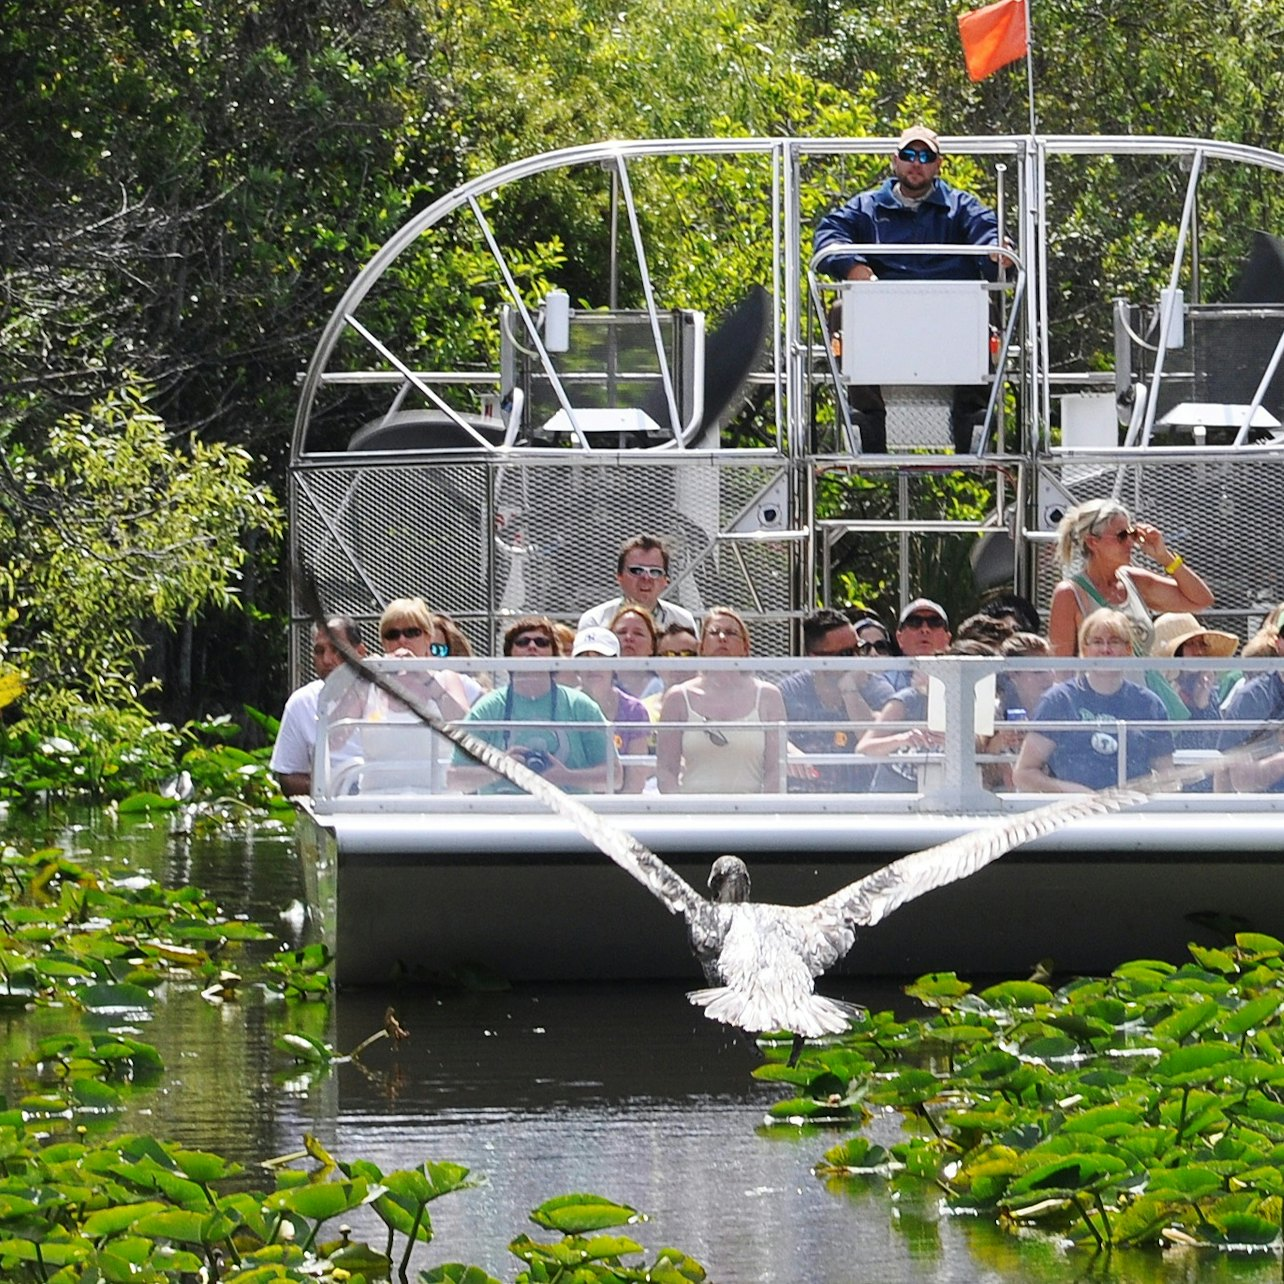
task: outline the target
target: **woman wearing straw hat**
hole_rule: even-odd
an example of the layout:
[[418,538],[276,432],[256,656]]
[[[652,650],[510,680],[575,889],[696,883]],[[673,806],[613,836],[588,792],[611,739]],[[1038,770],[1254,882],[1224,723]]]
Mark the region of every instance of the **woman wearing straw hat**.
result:
[[[1219,748],[1221,708],[1217,693],[1220,674],[1216,670],[1184,668],[1165,672],[1162,676],[1176,707],[1167,700],[1170,716],[1177,720],[1203,724],[1174,732],[1175,747],[1180,750],[1214,751]],[[1239,641],[1233,634],[1205,628],[1192,613],[1170,612],[1159,616],[1154,623],[1155,636],[1151,654],[1159,658],[1197,659],[1206,657],[1225,658],[1235,654]],[[1206,777],[1186,786],[1185,791],[1209,792],[1214,789],[1213,777]]]

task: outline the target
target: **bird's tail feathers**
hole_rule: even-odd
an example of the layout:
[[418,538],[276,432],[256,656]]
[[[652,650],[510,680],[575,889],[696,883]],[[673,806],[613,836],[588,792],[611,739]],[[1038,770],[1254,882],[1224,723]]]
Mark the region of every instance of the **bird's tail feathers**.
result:
[[858,1005],[813,994],[790,1004],[787,1012],[777,1003],[769,1003],[764,996],[756,996],[728,986],[719,986],[689,992],[687,996],[693,1005],[703,1007],[708,1018],[754,1032],[788,1030],[808,1038],[844,1034],[865,1010]]

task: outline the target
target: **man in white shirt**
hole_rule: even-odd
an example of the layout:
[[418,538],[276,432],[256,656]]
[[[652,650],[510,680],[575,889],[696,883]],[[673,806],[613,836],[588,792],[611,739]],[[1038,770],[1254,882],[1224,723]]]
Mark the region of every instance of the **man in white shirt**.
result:
[[313,625],[313,662],[316,678],[293,692],[286,701],[269,765],[276,775],[283,793],[289,798],[310,793],[318,714],[318,698],[326,678],[344,662],[331,635],[341,635],[360,656],[366,654],[356,623],[349,616],[339,615],[327,620],[325,630]]
[[669,583],[669,553],[664,541],[652,535],[640,534],[625,542],[620,549],[617,561],[617,580],[623,595],[599,604],[583,612],[576,627],[581,630],[593,626],[609,627],[616,613],[628,601],[647,608],[659,634],[675,622],[696,633],[695,618],[685,608],[662,600],[661,595]]

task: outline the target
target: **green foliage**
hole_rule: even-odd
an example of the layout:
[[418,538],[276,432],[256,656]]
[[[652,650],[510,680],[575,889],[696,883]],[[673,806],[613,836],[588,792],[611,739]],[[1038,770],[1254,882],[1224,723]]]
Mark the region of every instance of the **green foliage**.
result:
[[939,1011],[934,1016],[898,1025],[887,1019],[862,1022],[838,1047],[804,1052],[790,1082],[811,1084],[811,1113],[789,1100],[790,1113],[812,1123],[830,1106],[824,1066],[839,1051],[852,1069],[869,1063],[847,1090],[903,1112],[915,1132],[886,1153],[860,1134],[827,1151],[816,1171],[828,1180],[874,1172],[944,1188],[950,1206],[994,1219],[1016,1234],[1042,1233],[1094,1248],[1147,1247],[1166,1240],[1211,1247],[1278,1243],[1284,1187],[1284,1080],[1279,1013],[1284,1000],[1284,943],[1244,934],[1210,972],[1197,961],[1180,967],[1144,960],[1121,965],[1109,978],[1076,980],[1055,993],[1037,983],[1009,982],[976,994],[950,973],[922,977],[906,990]]
[[264,969],[272,986],[279,989],[287,999],[312,1000],[329,998],[334,985],[326,972],[333,962],[333,957],[325,943],[315,942],[296,950],[285,951],[264,962]]
[[[466,1168],[430,1160],[413,1169],[384,1174],[370,1161],[341,1162],[309,1137],[301,1154],[269,1161],[276,1187],[268,1192],[245,1189],[242,1169],[214,1153],[190,1150],[139,1133],[94,1145],[84,1141],[48,1143],[29,1130],[17,1111],[7,1111],[0,1123],[0,1265],[8,1284],[41,1284],[54,1279],[106,1280],[195,1278],[213,1270],[229,1284],[260,1284],[267,1281],[321,1282],[406,1280],[411,1248],[433,1238],[426,1207],[435,1199],[475,1187]],[[676,1249],[661,1249],[650,1269],[624,1267],[619,1259],[644,1250],[623,1237],[567,1235],[546,1245],[521,1236],[511,1250],[532,1268],[518,1279],[552,1279],[544,1270],[575,1266],[575,1278],[587,1281],[657,1280],[677,1284],[705,1279],[703,1267]],[[323,1224],[367,1203],[389,1227],[388,1253],[349,1239],[346,1227],[338,1241],[317,1242]],[[494,1284],[478,1267],[450,1263],[419,1274],[422,1281]],[[633,1212],[594,1195],[567,1198],[613,1212],[601,1218],[604,1226],[625,1224]],[[398,1263],[390,1252],[397,1234],[405,1236],[405,1250]],[[531,1214],[537,1221],[562,1200],[549,1202]],[[310,1157],[318,1163],[308,1170],[291,1164]]]
[[[72,715],[66,701],[122,705],[142,698],[159,663],[139,663],[142,633],[161,658],[173,623],[188,629],[198,673],[250,645],[281,649],[269,625],[280,595],[278,520],[257,480],[282,481],[297,372],[340,289],[407,218],[463,180],[532,153],[613,136],[866,135],[921,115],[948,132],[1024,132],[1028,112],[1021,64],[974,85],[965,78],[956,27],[935,0],[862,7],[823,0],[775,0],[740,8],[685,1],[634,7],[570,0],[535,7],[475,0],[387,5],[328,0],[302,7],[187,0],[140,9],[93,0],[8,4],[0,30],[0,71],[9,90],[0,168],[4,309],[0,319],[0,436],[10,466],[0,539],[20,578],[0,585],[0,612],[51,725]],[[1035,95],[1043,131],[1205,135],[1278,147],[1280,0],[1238,5],[1045,0],[1034,16]],[[1102,160],[1049,210],[1054,360],[1101,365],[1110,349],[1108,297],[1154,298],[1167,273],[1187,177],[1180,161],[1152,173]],[[634,189],[662,302],[704,308],[715,322],[748,282],[767,279],[769,170],[708,161],[638,167]],[[367,318],[426,369],[494,364],[496,271],[475,226],[393,263]],[[595,298],[610,258],[606,187],[597,168],[545,176],[484,205],[530,299],[556,282],[578,300]],[[1202,297],[1223,299],[1251,228],[1278,226],[1281,202],[1254,176],[1213,169],[1200,197]],[[865,534],[842,542],[834,575],[841,597],[876,605],[887,595],[894,557]],[[883,162],[849,158],[804,167],[802,221],[878,176]],[[911,581],[936,596],[966,582],[966,540],[912,541]],[[345,436],[368,408],[367,390],[334,389],[321,430]],[[834,516],[879,517],[859,485],[826,485]],[[139,389],[183,446],[158,463]],[[229,665],[211,701],[169,709],[175,720],[229,703],[223,686],[247,682],[246,670]],[[946,176],[991,198],[990,178],[965,157],[949,157]],[[771,441],[777,425],[764,406],[737,428],[742,442]],[[933,519],[958,486],[950,480],[921,504]],[[638,268],[622,264],[621,299],[636,301]],[[249,616],[212,614],[235,600]],[[987,499],[958,488],[965,509]],[[253,454],[213,454],[224,441]]]
[[251,531],[275,536],[280,530],[280,511],[269,493],[250,479],[251,459],[244,450],[192,440],[182,449],[172,444],[139,389],[127,388],[99,402],[88,415],[70,414],[52,426],[39,460],[23,455],[9,479],[17,494],[0,514],[0,541],[9,570],[0,607],[10,621],[7,645],[33,679],[25,701],[29,715],[58,717],[75,700],[94,705],[128,705],[139,701],[142,646],[137,630],[144,620],[173,625],[206,604],[228,607],[235,599],[234,583],[246,557],[243,540]]
[[[226,717],[190,722],[179,728],[154,720],[133,704],[115,708],[78,702],[67,693],[10,724],[0,723],[0,797],[26,806],[52,797],[65,801],[113,802],[121,813],[174,810],[187,806],[194,824],[207,829],[236,824],[270,810],[288,808],[268,767],[271,745],[248,751],[227,742],[241,733],[238,725]],[[247,707],[246,714],[275,734],[276,720]]]

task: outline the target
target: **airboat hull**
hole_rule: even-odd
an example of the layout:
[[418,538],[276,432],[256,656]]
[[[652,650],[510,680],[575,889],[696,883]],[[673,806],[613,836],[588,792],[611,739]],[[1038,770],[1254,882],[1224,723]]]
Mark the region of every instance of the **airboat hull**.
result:
[[[529,813],[496,818],[376,815],[320,818],[305,807],[298,820],[315,930],[333,949],[340,985],[378,985],[407,982],[698,980],[682,923],[621,869],[587,846],[558,819]],[[1006,857],[969,879],[928,894],[861,934],[837,973],[908,978],[943,969],[974,976],[1027,976],[1039,961],[1051,958],[1055,975],[1101,974],[1134,957],[1185,961],[1188,943],[1225,945],[1235,931],[1251,930],[1284,936],[1284,903],[1279,822],[1271,815],[1201,811],[1163,814],[1154,812],[1087,821]],[[837,812],[806,819],[767,814],[711,819],[620,816],[619,820],[702,890],[712,858],[724,850],[743,853],[752,871],[754,899],[803,904],[827,895],[904,853],[990,822],[978,817],[860,815]]]

